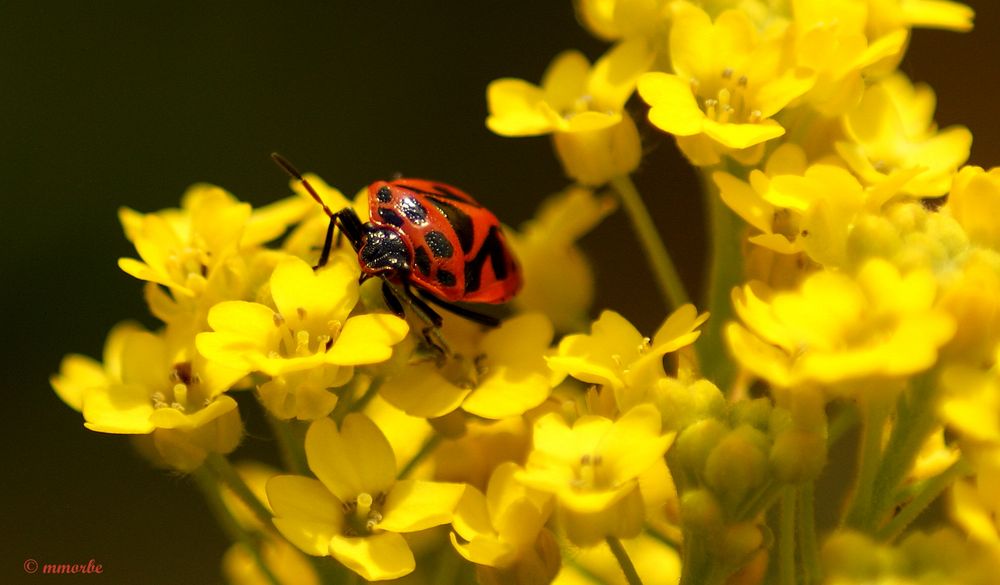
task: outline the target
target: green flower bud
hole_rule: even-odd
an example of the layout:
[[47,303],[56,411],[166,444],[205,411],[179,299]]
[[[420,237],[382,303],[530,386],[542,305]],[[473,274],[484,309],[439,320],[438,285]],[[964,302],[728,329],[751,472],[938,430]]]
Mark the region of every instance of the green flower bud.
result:
[[708,380],[699,379],[688,386],[675,378],[668,377],[659,380],[653,393],[655,403],[663,416],[663,431],[681,430],[705,418],[722,416],[725,409],[725,399],[719,389]]
[[716,419],[705,419],[689,426],[681,432],[669,454],[673,469],[692,478],[700,478],[703,473],[706,459],[711,451],[725,435],[728,431],[727,427],[720,421]]
[[783,482],[794,483],[808,481],[816,478],[826,464],[827,456],[826,439],[821,433],[791,429],[778,435],[773,444],[770,451],[770,462],[778,478]]
[[722,529],[724,521],[722,508],[717,500],[708,490],[698,489],[685,493],[681,498],[680,506],[682,522],[685,528],[697,534],[712,534]]
[[767,398],[760,398],[752,400],[735,403],[732,418],[734,427],[742,424],[746,424],[761,430],[766,430],[768,427],[768,423],[772,408],[771,400]]
[[762,546],[764,538],[760,528],[755,524],[746,522],[726,526],[722,539],[722,545],[719,551],[720,559],[729,564],[741,564],[746,561],[751,554]]
[[750,490],[760,485],[766,479],[768,468],[765,454],[768,448],[766,436],[758,430],[748,425],[743,425],[729,432],[710,453],[705,463],[705,479],[714,492],[720,495],[727,506],[734,506],[744,499]]

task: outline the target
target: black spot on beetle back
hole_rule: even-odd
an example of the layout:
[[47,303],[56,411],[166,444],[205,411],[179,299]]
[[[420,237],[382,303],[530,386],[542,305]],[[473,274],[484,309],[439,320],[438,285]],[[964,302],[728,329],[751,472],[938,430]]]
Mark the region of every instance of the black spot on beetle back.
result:
[[391,189],[387,186],[382,186],[377,192],[376,196],[379,202],[386,203],[392,200],[392,196]]
[[451,258],[454,252],[454,248],[443,233],[438,231],[432,231],[425,234],[425,239],[433,255],[437,258]]
[[438,282],[443,285],[449,287],[455,285],[457,281],[455,275],[449,271],[443,269],[439,269],[436,274]]
[[472,248],[474,241],[474,228],[472,220],[465,212],[445,201],[434,197],[427,197],[429,201],[442,212],[455,231],[463,252],[467,254]]
[[420,246],[415,249],[414,256],[414,262],[419,272],[425,276],[430,276],[431,262],[430,257],[427,251],[423,246]]
[[406,218],[416,225],[424,225],[427,221],[427,211],[414,197],[404,197],[399,201],[398,208]]
[[391,225],[401,228],[404,224],[403,219],[394,210],[387,208],[379,208],[378,213],[382,220]]

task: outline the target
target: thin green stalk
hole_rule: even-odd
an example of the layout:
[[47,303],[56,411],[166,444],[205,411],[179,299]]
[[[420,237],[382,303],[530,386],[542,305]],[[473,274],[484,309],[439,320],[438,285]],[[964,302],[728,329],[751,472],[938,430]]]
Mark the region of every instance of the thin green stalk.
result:
[[210,453],[204,462],[208,468],[215,476],[221,482],[231,489],[236,496],[246,505],[264,526],[271,526],[272,516],[270,512],[254,494],[225,457],[217,453]]
[[674,264],[640,195],[628,174],[612,179],[611,183],[616,191],[631,222],[654,275],[658,287],[669,309],[674,309],[689,302],[689,297],[677,272]]
[[968,473],[969,469],[968,465],[964,459],[960,458],[945,470],[936,476],[925,481],[913,499],[900,510],[898,514],[890,521],[877,531],[876,536],[879,540],[888,541],[893,540],[914,520],[948,487],[958,478]]
[[849,430],[857,424],[859,417],[857,409],[850,405],[843,405],[838,412],[834,415],[828,425],[827,438],[827,445],[828,449],[834,446],[846,433]]
[[404,467],[398,474],[398,479],[404,479],[415,469],[417,465],[427,457],[437,446],[441,440],[441,436],[436,433],[428,438],[414,456],[408,461]]
[[606,541],[619,564],[625,576],[626,580],[629,585],[642,585],[642,582],[629,556],[620,541],[615,536],[607,536]]
[[275,576],[262,558],[256,538],[242,527],[225,504],[222,499],[217,487],[216,478],[208,468],[201,466],[192,474],[210,509],[219,525],[233,542],[243,546],[248,552],[267,582],[273,585],[280,585],[280,581]]
[[815,524],[815,483],[810,481],[804,484],[798,488],[798,526],[803,572],[803,585],[819,582],[821,577],[820,556]]
[[340,398],[334,410],[328,417],[339,425],[349,412],[360,412],[376,395],[384,380],[381,376],[375,376],[369,381],[368,385],[363,394],[355,399],[353,397],[357,389],[353,385],[350,391],[344,393]]
[[696,344],[701,362],[702,372],[716,383],[724,392],[728,392],[735,376],[736,368],[728,353],[723,335],[724,327],[733,317],[731,294],[733,288],[741,284],[744,278],[740,239],[743,228],[738,218],[723,202],[716,188],[709,178],[705,176],[703,190],[707,206],[710,238],[709,246],[711,259],[706,288],[706,306],[711,315]]
[[795,548],[796,540],[795,536],[796,516],[796,492],[794,488],[788,486],[783,492],[781,500],[778,552],[778,566],[779,584],[784,585],[796,585]]
[[308,469],[303,446],[304,433],[300,432],[295,421],[286,421],[280,420],[268,414],[267,419],[278,444],[282,461],[287,470],[297,475],[308,475]]
[[914,379],[912,389],[900,397],[895,424],[886,447],[882,460],[882,466],[877,475],[873,487],[874,491],[873,512],[876,518],[888,513],[894,504],[893,498],[898,487],[912,467],[921,448],[936,426],[934,402],[937,396],[936,371],[931,371]]
[[852,498],[845,521],[847,525],[862,530],[869,530],[872,523],[873,501],[873,491],[877,472],[882,461],[882,444],[883,432],[890,409],[889,402],[880,396],[872,396],[870,400],[862,406],[865,410],[858,467],[858,474]]

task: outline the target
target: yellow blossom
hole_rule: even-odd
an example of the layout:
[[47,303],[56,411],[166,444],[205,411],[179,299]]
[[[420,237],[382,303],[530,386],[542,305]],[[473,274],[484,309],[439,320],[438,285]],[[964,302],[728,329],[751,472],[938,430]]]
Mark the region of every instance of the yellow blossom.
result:
[[758,161],[763,151],[754,147],[784,134],[785,129],[772,118],[793,100],[808,91],[814,81],[812,73],[807,70],[788,66],[781,58],[782,42],[779,34],[761,35],[745,12],[726,10],[713,21],[701,8],[685,4],[676,13],[669,41],[674,74],[658,72],[648,73],[640,78],[638,88],[643,99],[652,106],[648,117],[653,124],[677,137],[679,147],[694,164],[704,166],[718,163],[722,154],[728,154],[745,163]]
[[166,286],[175,294],[194,296],[201,293],[211,273],[242,247],[262,244],[282,234],[289,224],[299,219],[308,209],[301,200],[289,199],[254,212],[249,204],[240,202],[221,188],[208,185],[195,185],[184,194],[181,209],[170,209],[146,215],[127,208],[121,208],[119,215],[127,237],[136,247],[142,261],[129,258],[119,259],[119,266],[127,273],[137,278]]
[[[270,294],[274,306],[244,301],[224,301],[213,306],[208,315],[208,323],[214,330],[197,335],[198,348],[210,359],[247,373],[258,371],[274,377],[270,384],[261,388],[266,397],[265,403],[284,404],[289,407],[273,411],[277,417],[315,418],[327,414],[334,401],[315,395],[329,384],[342,384],[349,379],[351,366],[385,361],[391,356],[392,346],[404,338],[408,330],[406,322],[396,316],[384,314],[368,314],[349,316],[358,299],[358,262],[346,255],[335,255],[323,269],[316,272],[300,258],[289,256],[279,262],[270,279]],[[304,384],[302,400],[308,405],[288,405],[287,400],[295,395],[296,384]],[[291,374],[317,369],[298,376]]]
[[291,475],[278,475],[267,482],[268,499],[275,513],[274,524],[281,534],[297,547],[310,555],[333,557],[367,580],[393,579],[409,574],[416,567],[413,554],[402,534],[449,523],[465,488],[461,485],[414,480],[397,480],[395,458],[387,439],[372,421],[361,414],[349,414],[340,429],[328,418],[319,419],[312,423],[306,436],[305,447],[309,468],[318,479]]
[[549,582],[559,568],[558,548],[551,533],[544,526],[551,511],[551,495],[527,487],[516,481],[515,475],[520,468],[514,463],[505,463],[494,469],[485,495],[476,488],[468,487],[456,510],[451,537],[452,545],[468,561],[500,570],[516,583],[530,583]]
[[966,127],[954,126],[938,131],[933,119],[935,100],[934,92],[925,85],[914,86],[904,75],[896,73],[869,87],[857,107],[844,117],[844,129],[850,140],[836,143],[837,151],[855,173],[867,184],[877,184],[886,180],[894,171],[912,169],[920,172],[902,187],[905,192],[918,197],[933,197],[945,194],[951,185],[952,176],[968,158],[972,135]]
[[381,390],[382,396],[391,403],[411,415],[430,417],[442,416],[460,407],[466,412],[489,419],[499,419],[519,415],[543,402],[548,397],[551,387],[550,374],[543,358],[553,337],[552,325],[545,316],[537,313],[526,313],[504,321],[501,326],[488,332],[472,345],[471,350],[454,361],[468,376],[465,380],[450,378],[447,371],[440,371],[434,363],[425,362],[408,365],[393,373]]
[[223,394],[244,374],[238,371],[208,362],[192,348],[165,335],[148,332],[136,325],[126,323],[116,327],[109,336],[105,349],[105,363],[103,367],[91,360],[73,356],[64,361],[62,371],[52,379],[53,387],[69,403],[82,411],[86,427],[97,432],[118,434],[149,435],[158,461],[188,472],[198,467],[209,452],[228,453],[236,447],[242,435],[242,427],[235,400]]
[[558,331],[567,331],[581,328],[594,297],[594,281],[591,266],[574,242],[592,229],[614,209],[612,198],[595,196],[589,189],[573,187],[546,200],[536,214],[535,218],[524,225],[521,230],[509,234],[509,240],[520,262],[525,283],[513,303],[520,311],[542,311],[549,317]]
[[649,38],[653,37],[662,29],[666,27],[669,14],[670,0],[578,0],[575,4],[576,12],[581,23],[597,37],[610,41],[625,38],[629,39],[638,37]]
[[535,422],[533,448],[524,470],[517,475],[519,480],[530,487],[555,495],[558,502],[560,522],[572,542],[585,546],[594,544],[608,536],[627,538],[636,536],[641,529],[644,518],[644,508],[637,477],[660,460],[673,439],[673,433],[661,435],[660,413],[652,405],[644,404],[633,408],[616,420],[590,415],[578,418],[571,427],[558,413],[547,414]]
[[[698,314],[693,305],[684,305],[669,316],[659,328],[652,340],[641,335],[633,325],[616,312],[607,310],[593,323],[590,334],[569,335],[562,339],[555,355],[546,358],[552,370],[592,384],[600,384],[611,387],[622,411],[628,409],[657,378],[663,376],[662,356],[693,343],[701,333],[697,329],[708,317],[707,313]],[[633,390],[626,393],[627,387]]]
[[955,176],[945,209],[960,223],[973,243],[1000,251],[1000,225],[995,219],[1000,216],[1000,166],[986,171],[979,167],[965,166]]
[[952,487],[949,504],[951,517],[973,540],[991,545],[995,548],[1000,542],[1000,500],[997,496],[1000,491],[1000,448],[994,443],[988,448],[978,450],[975,455],[975,467],[977,472],[974,477],[957,481]]
[[576,51],[568,51],[558,55],[544,74],[541,87],[519,79],[506,78],[493,81],[486,90],[490,114],[486,124],[492,131],[505,136],[528,136],[554,133],[555,145],[566,174],[581,183],[591,185],[602,184],[617,176],[628,174],[638,166],[641,156],[638,132],[631,118],[622,108],[634,90],[636,80],[648,67],[652,58],[643,40],[621,42],[592,66],[582,54]]
[[734,356],[744,368],[778,386],[793,387],[810,381],[828,385],[845,385],[872,377],[899,377],[925,370],[936,362],[938,348],[950,339],[955,329],[954,319],[934,308],[936,285],[933,275],[925,269],[903,274],[885,260],[873,259],[862,266],[855,278],[836,272],[822,271],[809,276],[798,290],[771,295],[752,283],[734,291],[733,300],[737,313],[745,324],[730,323],[725,330]]
[[971,30],[974,13],[972,9],[963,4],[949,0],[867,0],[868,16],[868,33],[873,39],[898,29],[916,27],[945,29],[962,32]]

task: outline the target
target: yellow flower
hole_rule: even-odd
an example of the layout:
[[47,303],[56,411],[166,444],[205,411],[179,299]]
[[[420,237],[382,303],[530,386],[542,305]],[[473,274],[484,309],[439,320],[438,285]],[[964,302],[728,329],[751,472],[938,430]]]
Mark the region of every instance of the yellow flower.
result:
[[962,32],[971,30],[974,11],[966,5],[948,0],[868,0],[868,34],[873,38],[889,33],[900,28],[920,27],[945,29]]
[[962,225],[972,243],[1000,251],[1000,224],[995,219],[1000,216],[1000,166],[986,171],[979,167],[965,166],[955,175],[947,205],[943,209],[948,211]]
[[623,38],[629,39],[638,37],[651,38],[665,28],[668,21],[670,0],[579,0],[574,3],[577,15],[581,23],[596,36],[604,40],[611,41]]
[[771,32],[761,35],[745,12],[734,10],[725,11],[714,21],[701,9],[685,3],[676,13],[670,39],[670,47],[674,73],[649,72],[639,79],[638,92],[651,107],[649,118],[654,125],[676,136],[680,148],[694,164],[704,166],[718,163],[722,154],[728,154],[747,164],[758,161],[763,151],[754,147],[784,134],[785,129],[772,118],[793,100],[808,91],[814,81],[812,72],[789,66],[781,58],[782,36]]
[[951,185],[953,174],[968,159],[972,136],[967,127],[955,126],[938,131],[933,119],[935,100],[934,92],[925,85],[914,86],[904,75],[897,73],[869,87],[857,107],[844,117],[845,131],[850,140],[836,143],[836,150],[863,182],[872,185],[885,181],[893,171],[915,169],[919,173],[902,187],[905,192],[918,197],[935,197],[945,194]]
[[899,29],[878,38],[867,38],[865,34],[866,14],[861,2],[831,2],[827,0],[800,0],[795,3],[795,45],[794,54],[798,65],[816,73],[816,85],[803,97],[808,104],[826,116],[839,116],[857,104],[864,91],[866,79],[872,69],[888,62],[895,63],[902,57],[908,38],[907,30]]
[[555,372],[568,375],[587,383],[604,385],[613,389],[620,409],[625,411],[641,399],[657,378],[664,375],[662,360],[663,356],[693,343],[701,333],[697,329],[708,317],[707,313],[699,314],[691,304],[683,306],[670,315],[659,328],[652,340],[642,336],[634,326],[617,313],[609,310],[603,311],[598,320],[593,323],[590,334],[567,335],[560,343],[556,354],[546,358],[551,369]]
[[537,313],[526,313],[504,321],[501,326],[486,333],[465,355],[453,360],[457,365],[473,370],[465,380],[449,379],[449,371],[440,371],[434,363],[426,362],[404,366],[392,375],[379,391],[386,400],[411,415],[433,418],[442,416],[460,407],[466,412],[485,418],[500,419],[519,415],[539,405],[548,397],[551,387],[550,374],[544,359],[553,335],[552,325],[545,316]]
[[312,423],[306,435],[305,449],[309,467],[317,479],[291,475],[275,476],[267,482],[267,495],[275,514],[274,523],[279,532],[294,545],[308,554],[318,556],[332,556],[367,580],[393,579],[409,574],[415,567],[414,557],[402,534],[449,523],[465,488],[461,485],[414,480],[396,480],[396,464],[392,448],[378,427],[362,414],[349,414],[340,429],[329,419],[319,419]]
[[551,319],[557,331],[570,331],[582,328],[594,297],[594,281],[590,264],[574,242],[591,230],[614,209],[613,198],[595,196],[590,190],[578,187],[573,187],[547,199],[536,213],[535,218],[524,224],[519,232],[509,233],[509,240],[520,262],[525,283],[513,303],[521,311],[542,311]]
[[169,209],[153,214],[142,214],[127,208],[121,208],[119,215],[127,237],[136,247],[142,261],[126,258],[119,259],[119,268],[134,277],[168,287],[172,293],[190,297],[202,294],[211,273],[242,248],[261,244],[280,236],[290,224],[298,220],[308,209],[303,202],[294,198],[281,201],[253,213],[249,204],[240,202],[223,189],[209,185],[195,185],[184,194],[181,209]]
[[501,465],[493,472],[485,495],[474,487],[467,488],[455,512],[451,541],[456,550],[467,560],[476,564],[497,569],[493,574],[498,576],[498,581],[521,584],[550,582],[558,570],[560,562],[557,546],[552,533],[544,527],[551,511],[551,495],[526,487],[516,481],[517,465],[509,462]]
[[524,485],[555,495],[558,502],[560,522],[573,543],[584,546],[595,544],[609,535],[622,538],[634,537],[640,532],[644,518],[644,507],[637,478],[660,460],[672,441],[674,434],[661,435],[661,416],[653,405],[643,404],[632,409],[616,420],[594,415],[580,417],[570,427],[559,413],[547,414],[536,421],[534,428],[534,442],[525,469],[516,476]]
[[64,359],[62,371],[53,378],[53,387],[68,404],[82,411],[86,427],[97,432],[151,436],[155,456],[163,463],[183,471],[189,471],[198,467],[209,452],[228,453],[236,447],[242,435],[242,427],[235,400],[223,394],[244,374],[238,371],[208,362],[192,348],[165,335],[148,332],[133,324],[125,323],[113,329],[106,343],[104,367],[79,355]]
[[992,370],[965,364],[950,364],[942,371],[941,382],[944,392],[938,407],[938,415],[944,424],[952,431],[973,443],[981,443],[1000,445],[1000,365],[994,365]]
[[930,270],[917,270],[904,274],[883,259],[872,259],[863,265],[854,279],[840,272],[822,271],[809,276],[798,290],[771,295],[752,283],[734,291],[733,300],[736,311],[745,324],[730,323],[725,329],[729,344],[737,361],[750,372],[780,387],[793,387],[808,382],[843,386],[869,378],[899,377],[923,371],[935,363],[939,348],[954,335],[955,323],[950,316],[934,308],[936,282]]
[[[350,367],[386,361],[391,355],[393,346],[404,338],[409,330],[406,322],[394,315],[368,314],[349,316],[358,299],[358,264],[346,254],[333,256],[327,266],[316,272],[300,258],[289,256],[279,262],[270,279],[270,294],[275,306],[243,301],[224,301],[213,306],[208,315],[208,323],[214,331],[199,334],[196,339],[200,351],[210,359],[245,373],[259,371],[275,378],[261,389],[267,405],[286,404],[273,413],[283,418],[293,415],[309,419],[326,415],[335,401],[318,395],[329,384],[342,384],[350,378]],[[296,395],[299,387],[303,389],[302,404],[289,405],[287,400]],[[316,369],[320,370],[297,375],[293,374]]]
[[628,174],[638,166],[641,156],[638,133],[632,120],[622,109],[635,88],[636,78],[649,67],[652,58],[643,39],[619,43],[591,67],[586,58],[578,51],[568,51],[558,55],[544,74],[541,88],[521,79],[506,78],[493,81],[487,89],[487,99],[490,112],[486,125],[495,133],[505,136],[530,136],[554,133],[555,145],[566,174],[581,183],[591,185],[602,184],[617,176]]

